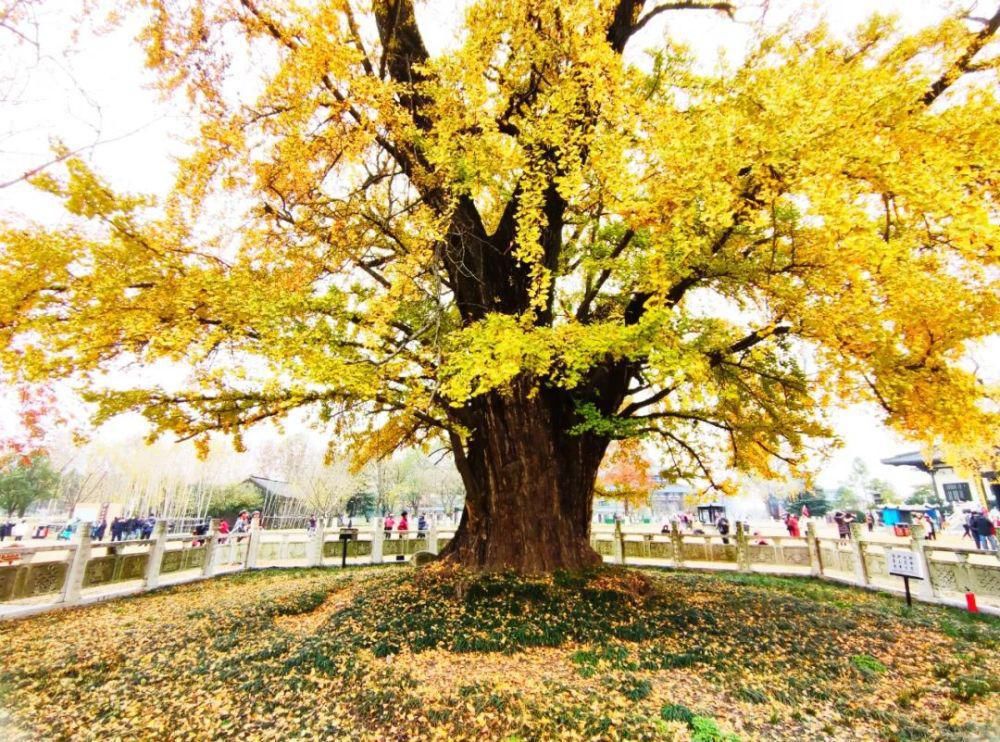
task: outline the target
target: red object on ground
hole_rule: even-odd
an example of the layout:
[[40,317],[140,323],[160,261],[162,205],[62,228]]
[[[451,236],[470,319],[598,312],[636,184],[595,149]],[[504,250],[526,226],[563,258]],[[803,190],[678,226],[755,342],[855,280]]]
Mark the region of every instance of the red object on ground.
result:
[[975,596],[973,592],[967,592],[965,595],[966,598],[968,611],[972,613],[979,613],[978,609]]

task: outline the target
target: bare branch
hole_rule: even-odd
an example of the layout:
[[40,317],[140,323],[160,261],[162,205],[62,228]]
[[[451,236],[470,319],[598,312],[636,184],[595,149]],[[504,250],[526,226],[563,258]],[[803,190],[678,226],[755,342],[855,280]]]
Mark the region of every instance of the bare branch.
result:
[[634,24],[629,32],[629,36],[633,35],[642,29],[650,20],[667,11],[687,9],[702,10],[709,10],[724,13],[731,19],[734,17],[735,7],[731,2],[704,2],[690,1],[688,2],[671,2],[657,6]]
[[924,104],[929,106],[948,89],[964,74],[973,70],[973,59],[978,53],[990,40],[1000,28],[1000,7],[995,14],[987,20],[984,26],[973,38],[969,45],[960,57],[951,65],[946,70],[939,79],[935,81],[921,99]]

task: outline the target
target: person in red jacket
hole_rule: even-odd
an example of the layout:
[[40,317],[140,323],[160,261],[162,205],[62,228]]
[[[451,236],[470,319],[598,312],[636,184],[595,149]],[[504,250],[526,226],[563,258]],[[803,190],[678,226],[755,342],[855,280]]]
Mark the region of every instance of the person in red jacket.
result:
[[227,539],[223,537],[230,533],[229,523],[224,519],[219,522],[218,533],[220,537],[218,541],[219,544],[225,544]]
[[408,532],[408,512],[404,510],[402,512],[396,528],[399,533],[401,537]]
[[796,538],[800,537],[799,520],[793,513],[787,513],[785,519],[786,527],[790,536]]

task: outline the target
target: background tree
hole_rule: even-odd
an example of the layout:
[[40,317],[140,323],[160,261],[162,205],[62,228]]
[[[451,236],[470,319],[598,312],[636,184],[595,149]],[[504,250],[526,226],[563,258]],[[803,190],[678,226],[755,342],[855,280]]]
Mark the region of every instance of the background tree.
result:
[[807,507],[810,517],[819,517],[825,515],[830,509],[830,493],[820,488],[812,490],[806,490],[801,492],[792,500],[788,502],[786,509],[798,516],[801,515],[801,511],[802,507]]
[[372,517],[377,514],[377,504],[375,494],[368,489],[363,487],[360,491],[356,492],[348,501],[345,506],[345,512],[352,518],[357,518],[361,517],[368,518]]
[[867,503],[855,489],[847,485],[841,484],[834,492],[830,500],[831,505],[835,510],[852,511],[859,511],[865,509]]
[[897,505],[902,502],[902,498],[892,485],[886,480],[879,478],[870,478],[866,483],[866,491],[873,499],[875,504],[888,505]]
[[599,474],[595,488],[595,495],[599,497],[622,502],[626,514],[632,509],[649,506],[650,497],[655,487],[655,482],[650,474],[651,465],[643,455],[636,441],[630,441],[625,444],[616,445],[609,455]]
[[449,459],[444,461],[440,461],[427,468],[424,475],[424,481],[430,496],[439,504],[444,515],[451,517],[462,508],[465,493],[461,477],[454,465],[454,462]]
[[906,505],[922,505],[927,504],[939,508],[945,507],[947,503],[942,498],[935,488],[929,484],[923,484],[914,487],[911,493],[904,501]]
[[869,468],[861,458],[855,458],[852,464],[852,471],[847,482],[841,485],[836,492],[834,502],[835,506],[841,509],[858,510],[873,506],[899,504],[902,499],[889,482],[879,478],[872,477]]
[[39,455],[31,457],[27,460],[19,459],[14,464],[0,470],[0,508],[6,511],[8,515],[23,517],[32,504],[53,499],[56,495],[60,476],[52,467],[47,457]]
[[321,460],[307,470],[292,478],[292,483],[297,485],[304,494],[306,509],[324,519],[346,512],[347,504],[358,492],[362,485],[362,479],[351,472],[347,463],[342,461],[329,464]]
[[63,472],[59,479],[58,496],[61,505],[72,519],[76,507],[82,502],[92,501],[95,494],[99,489],[107,473],[105,472],[90,471],[84,474],[71,469]]
[[680,42],[655,40],[647,66],[632,64],[626,50],[655,19],[672,10],[737,12],[731,3],[521,0],[470,3],[460,37],[438,57],[429,54],[412,0],[375,0],[363,11],[349,0],[270,6],[248,1],[138,1],[152,11],[142,40],[165,92],[186,92],[199,131],[169,198],[154,212],[147,197],[118,194],[75,158],[65,159],[66,176],[34,178],[84,224],[62,229],[13,225],[0,234],[0,335],[4,360],[28,377],[73,376],[85,379],[124,360],[184,359],[195,369],[187,389],[146,388],[95,394],[99,418],[139,409],[157,429],[206,443],[213,430],[231,434],[240,448],[244,427],[306,407],[335,432],[354,434],[359,463],[438,436],[449,442],[467,493],[462,521],[444,557],[478,568],[539,571],[599,564],[588,540],[594,481],[610,442],[639,436],[662,445],[673,476],[724,489],[723,469],[795,476],[808,440],[828,433],[821,414],[828,400],[877,401],[896,430],[915,440],[981,448],[996,431],[995,394],[961,361],[970,342],[1000,330],[1000,291],[996,291],[1000,117],[993,50],[1000,12],[976,21],[958,15],[908,36],[886,17],[875,17],[844,40],[801,18],[771,33],[760,26],[745,58],[707,73]]
[[246,483],[240,483],[223,486],[212,486],[208,488],[207,506],[201,507],[196,507],[188,511],[187,515],[201,518],[216,517],[232,521],[243,511],[252,512],[263,508],[263,495],[259,489]]

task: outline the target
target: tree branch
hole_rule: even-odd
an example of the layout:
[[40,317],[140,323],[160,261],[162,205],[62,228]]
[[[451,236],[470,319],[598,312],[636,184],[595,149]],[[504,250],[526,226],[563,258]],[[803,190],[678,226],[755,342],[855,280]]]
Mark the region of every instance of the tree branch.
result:
[[725,13],[731,20],[734,16],[735,6],[730,2],[703,2],[692,1],[688,2],[672,2],[663,4],[654,8],[632,26],[629,32],[630,37],[642,29],[650,20],[663,13],[668,11],[685,9],[704,10],[710,10]]
[[963,54],[935,81],[921,99],[924,105],[929,106],[956,82],[959,78],[973,67],[973,59],[976,55],[990,40],[1000,27],[1000,7],[995,14],[987,20],[984,27],[975,35]]
[[[581,322],[585,322],[589,315],[590,309],[590,305],[612,273],[612,269],[607,266],[599,275],[594,285],[587,288],[576,313],[577,320]],[[635,234],[634,229],[628,229],[619,242],[608,256],[607,260],[616,260],[631,242]]]

